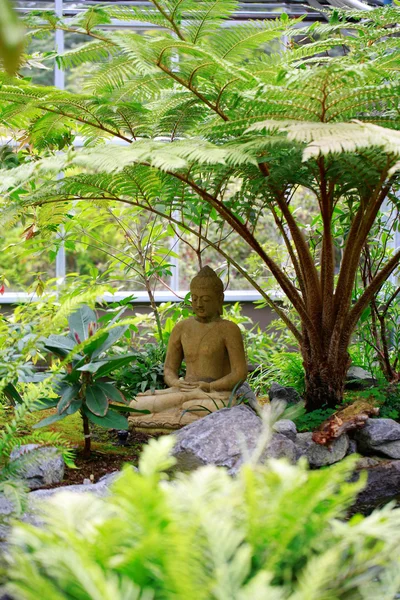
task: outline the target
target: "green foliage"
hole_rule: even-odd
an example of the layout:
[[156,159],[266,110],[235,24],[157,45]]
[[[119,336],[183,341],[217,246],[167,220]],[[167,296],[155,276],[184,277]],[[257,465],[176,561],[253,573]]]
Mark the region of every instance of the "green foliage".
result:
[[389,384],[386,382],[378,386],[370,388],[364,391],[357,392],[358,395],[374,402],[375,405],[380,408],[379,416],[383,418],[389,418],[397,420],[400,420],[400,383]]
[[256,394],[262,395],[266,395],[270,386],[274,381],[281,385],[292,387],[302,395],[305,388],[305,374],[301,354],[298,352],[282,352],[271,352],[267,360],[260,365],[249,377],[249,382]]
[[[142,209],[168,221],[177,232],[193,235],[217,252],[259,292],[295,337],[310,375],[319,372],[319,378],[307,377],[305,396],[308,408],[318,408],[324,395],[332,408],[340,401],[350,339],[361,313],[399,263],[400,252],[384,260],[358,301],[352,303],[357,265],[369,231],[386,197],[393,204],[399,183],[400,123],[396,101],[400,85],[399,70],[398,6],[349,14],[336,10],[329,23],[304,26],[284,15],[269,21],[222,27],[235,9],[235,2],[164,1],[145,7],[91,7],[76,18],[59,19],[50,14],[32,17],[29,25],[44,34],[60,27],[71,33],[87,35],[97,42],[67,52],[66,65],[90,63],[81,94],[39,87],[26,80],[2,79],[0,122],[26,138],[41,156],[27,165],[2,173],[1,192],[5,197],[3,218],[14,219],[28,210],[58,205],[65,209],[63,214],[46,213],[51,224],[34,230],[47,232],[69,218],[71,203],[82,199],[95,205],[116,202]],[[293,199],[300,188],[313,197],[322,219],[309,227],[297,214]],[[114,17],[153,24],[162,28],[156,32],[117,31],[106,27]],[[344,242],[333,235],[337,208],[351,212],[350,228]],[[255,256],[247,265],[231,254],[231,241],[237,236]],[[279,244],[266,241],[263,214],[270,213],[281,238]],[[282,305],[270,292],[271,277],[277,281],[287,299]],[[73,136],[84,136],[86,146],[78,151],[70,150]],[[343,250],[339,273],[334,273],[339,244]],[[284,37],[289,40],[287,52],[282,52],[278,42]],[[123,146],[102,143],[117,138],[127,143]],[[315,232],[318,227],[322,232],[317,243]],[[61,181],[55,175],[62,170],[65,176]],[[311,43],[298,43],[299,35]],[[56,156],[58,148],[70,148]],[[285,247],[284,258],[278,244]]]
[[13,531],[8,573],[9,578],[8,591],[22,600],[32,600],[38,596],[60,600],[119,600],[182,599],[195,598],[199,600],[251,600],[262,598],[281,600],[321,600],[325,598],[381,598],[392,600],[400,586],[398,554],[400,510],[389,506],[366,517],[358,515],[349,520],[342,520],[363,483],[348,483],[356,460],[350,458],[326,469],[308,471],[304,462],[294,466],[283,461],[271,460],[264,466],[245,463],[236,477],[229,476],[225,470],[210,466],[169,479],[162,471],[174,464],[168,454],[174,443],[173,437],[164,437],[156,441],[151,441],[142,454],[138,473],[127,466],[121,478],[114,483],[111,496],[106,498],[78,497],[64,493],[57,496],[44,508],[46,526],[38,528],[25,524],[17,524]]
[[110,382],[103,379],[111,373],[134,359],[134,354],[108,356],[107,352],[128,329],[128,325],[117,325],[112,320],[107,326],[99,327],[95,312],[87,306],[82,306],[68,317],[69,332],[67,336],[52,334],[45,340],[45,348],[60,358],[66,371],[57,378],[54,389],[58,397],[42,398],[37,407],[42,410],[56,406],[57,412],[36,424],[35,428],[42,427],[63,419],[80,410],[83,419],[86,453],[90,455],[90,443],[89,422],[109,428],[128,429],[128,422],[121,412],[138,412],[127,406],[128,402],[120,391]]
[[24,45],[24,30],[22,24],[17,17],[10,0],[0,0],[0,59],[5,69],[10,75],[14,75],[19,66]]
[[327,408],[322,408],[306,413],[304,412],[293,419],[299,432],[312,431],[317,428],[335,412],[335,409]]

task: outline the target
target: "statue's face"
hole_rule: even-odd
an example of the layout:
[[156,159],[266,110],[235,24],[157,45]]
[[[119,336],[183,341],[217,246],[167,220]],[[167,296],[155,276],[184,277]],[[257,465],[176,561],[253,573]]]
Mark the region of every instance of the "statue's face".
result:
[[223,299],[223,294],[216,293],[214,289],[207,287],[193,286],[195,287],[191,287],[191,304],[194,312],[199,321],[208,322],[220,316]]

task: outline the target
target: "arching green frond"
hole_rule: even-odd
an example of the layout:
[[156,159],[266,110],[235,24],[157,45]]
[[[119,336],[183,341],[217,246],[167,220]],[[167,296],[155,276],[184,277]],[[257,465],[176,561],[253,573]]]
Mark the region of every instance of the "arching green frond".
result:
[[194,45],[211,34],[214,30],[219,29],[223,21],[231,17],[238,7],[238,0],[204,0],[201,2],[191,2],[191,8],[186,9],[183,7],[184,12],[183,16],[185,21],[184,31],[185,37],[187,36]]
[[100,26],[107,25],[111,23],[111,18],[107,10],[100,6],[90,6],[87,10],[81,13],[79,12],[70,20],[70,24],[77,27],[84,32],[88,34]]
[[32,120],[28,130],[29,140],[39,151],[47,148],[60,150],[70,143],[73,136],[72,132],[74,125],[73,120],[64,119],[63,115],[52,113],[43,113],[36,119]]
[[275,39],[281,38],[288,25],[287,19],[283,18],[268,21],[248,23],[232,27],[226,30],[222,37],[220,32],[211,37],[208,42],[216,53],[223,59],[232,61],[246,58],[255,48],[260,49],[263,45]]
[[100,62],[108,58],[117,51],[116,47],[111,43],[101,40],[94,40],[96,41],[89,42],[67,51],[56,57],[57,63],[61,68],[67,69],[88,62]]
[[135,66],[132,62],[131,57],[123,55],[114,58],[105,64],[99,66],[99,67],[90,79],[86,87],[95,94],[103,94],[120,87],[128,80],[132,78],[136,74],[136,70]]
[[152,8],[147,9],[139,6],[115,6],[115,5],[108,8],[108,13],[110,17],[122,21],[126,21],[130,22],[137,21],[164,28],[174,30],[172,25],[162,13]]
[[288,139],[302,143],[308,144],[303,154],[303,161],[323,155],[347,152],[356,152],[360,150],[373,147],[382,148],[388,156],[400,156],[400,132],[380,127],[374,124],[357,122],[347,123],[313,123],[269,121],[264,121],[251,126],[247,131],[258,131],[265,130],[270,132],[287,131]]

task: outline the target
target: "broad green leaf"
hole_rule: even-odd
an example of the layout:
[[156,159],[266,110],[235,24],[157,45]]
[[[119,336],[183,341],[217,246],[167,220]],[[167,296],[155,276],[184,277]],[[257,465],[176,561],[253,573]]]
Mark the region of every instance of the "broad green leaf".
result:
[[104,332],[103,334],[98,337],[91,339],[89,338],[83,349],[83,351],[86,355],[90,355],[95,356],[96,354],[97,356],[96,351],[105,341],[108,337],[108,333]]
[[96,371],[95,379],[105,376],[119,368],[123,366],[132,362],[136,357],[136,355],[132,353],[133,354],[126,355],[122,357],[117,357],[110,359]]
[[94,311],[87,306],[83,306],[69,316],[68,321],[69,326],[70,330],[70,336],[74,339],[79,343],[83,342],[84,340],[88,339],[89,335],[88,331],[90,322],[96,324],[97,320]]
[[33,429],[35,429],[43,427],[49,425],[65,418],[66,414],[65,413],[63,414],[58,414],[52,415],[44,419],[38,423],[34,425],[33,424]]
[[51,334],[47,339],[45,343],[45,347],[49,350],[55,354],[57,354],[63,358],[69,354],[73,349],[78,344],[68,337],[59,335]]
[[129,406],[119,406],[114,404],[110,404],[109,406],[114,409],[120,412],[125,413],[129,412],[136,413],[147,414],[151,414],[151,411],[147,410],[148,409],[142,410],[135,409]]
[[82,406],[82,399],[79,398],[72,401],[65,412],[65,414],[69,415],[73,414],[79,410]]
[[70,405],[73,399],[75,399],[79,393],[81,387],[79,384],[75,384],[67,387],[62,394],[59,402],[57,406],[57,410],[58,414],[64,413]]
[[103,352],[112,346],[125,332],[128,328],[128,326],[119,326],[111,329],[107,332],[106,339],[103,344],[95,349],[92,356],[94,358],[98,356]]
[[98,416],[103,417],[106,415],[108,408],[108,399],[105,393],[99,386],[95,384],[87,387],[86,392],[86,407],[93,413]]
[[106,382],[97,382],[97,386],[102,389],[108,398],[113,401],[118,402],[126,403],[127,401],[121,391],[117,389],[112,383]]
[[108,410],[107,414],[103,417],[100,417],[94,414],[83,405],[82,409],[84,413],[88,418],[92,422],[103,427],[117,429],[121,429],[128,430],[128,422],[126,418],[122,415],[112,410]]
[[48,398],[44,397],[37,400],[30,406],[30,410],[33,412],[35,411],[46,410],[57,406],[59,402],[59,398]]
[[131,362],[137,356],[132,353],[127,355],[113,357],[99,361],[89,363],[77,369],[79,371],[94,373],[96,374],[96,379],[105,375],[122,366]]
[[21,404],[23,402],[23,398],[20,395],[15,387],[12,383],[8,383],[3,389],[3,392],[6,397],[11,401],[11,403]]
[[107,364],[109,362],[106,360],[102,360],[104,361],[92,362],[88,363],[82,366],[77,369],[79,371],[92,373],[96,373],[102,366]]

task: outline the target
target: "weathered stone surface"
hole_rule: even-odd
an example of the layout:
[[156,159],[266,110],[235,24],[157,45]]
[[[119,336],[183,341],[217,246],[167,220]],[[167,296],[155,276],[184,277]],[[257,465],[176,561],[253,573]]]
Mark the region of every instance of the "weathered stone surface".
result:
[[[186,471],[193,470],[201,466],[211,464],[227,467],[230,473],[236,473],[243,461],[243,451],[250,453],[255,449],[262,427],[262,421],[250,408],[244,405],[240,405],[227,409],[222,409],[205,417],[200,420],[181,429],[176,435],[177,440],[173,453],[177,461],[176,469]],[[280,433],[275,433],[263,454],[263,459],[272,458],[286,458],[295,463],[297,454],[294,442],[286,436]]]
[[386,418],[378,418],[376,419],[369,419],[363,428],[355,434],[355,438],[359,444],[361,450],[365,449],[369,449],[373,450],[375,447],[388,442],[392,442],[400,440],[400,424],[392,419]]
[[355,390],[362,389],[375,385],[376,381],[372,374],[360,367],[356,366],[351,366],[348,371],[346,378],[346,388]]
[[353,480],[357,480],[361,471],[366,471],[368,476],[367,485],[359,494],[355,504],[352,508],[352,513],[356,512],[369,513],[375,508],[383,505],[400,496],[400,460],[390,460],[374,457],[364,457],[358,462],[356,470],[353,476]]
[[281,434],[286,437],[295,442],[297,431],[296,426],[294,422],[288,419],[281,419],[274,424],[273,428],[275,432]]
[[213,464],[231,469],[237,466],[242,461],[242,448],[246,447],[250,451],[255,448],[262,426],[262,421],[250,408],[244,405],[240,405],[232,408],[222,409],[184,427],[176,433],[177,441],[173,453],[177,461],[177,466],[179,470],[189,471],[203,465]]
[[281,386],[279,383],[273,382],[270,388],[268,393],[270,401],[278,400],[282,400],[290,404],[294,404],[302,400],[299,394],[294,388],[290,387]]
[[32,490],[48,485],[59,483],[63,480],[65,464],[61,454],[56,448],[52,447],[41,446],[36,444],[28,444],[12,451],[10,457],[11,461],[18,461],[17,477],[21,478],[28,486]]
[[396,459],[400,459],[400,441],[394,441],[378,445],[374,447],[374,452],[385,456],[391,458]]
[[306,457],[311,467],[320,467],[336,463],[344,458],[349,448],[349,438],[345,434],[334,440],[332,444],[329,448],[316,443],[312,439],[312,432],[298,433],[295,442],[298,458],[302,456]]
[[246,400],[248,404],[252,409],[256,411],[260,409],[260,406],[255,395],[248,382],[243,382],[240,386],[236,391],[236,397],[239,399]]
[[356,440],[350,438],[349,441],[349,446],[347,451],[347,455],[353,454],[358,452]]
[[277,458],[275,459],[285,458],[291,462],[295,464],[297,457],[297,452],[296,447],[293,441],[281,433],[277,433],[273,435],[271,440],[262,457],[262,460],[269,458]]

